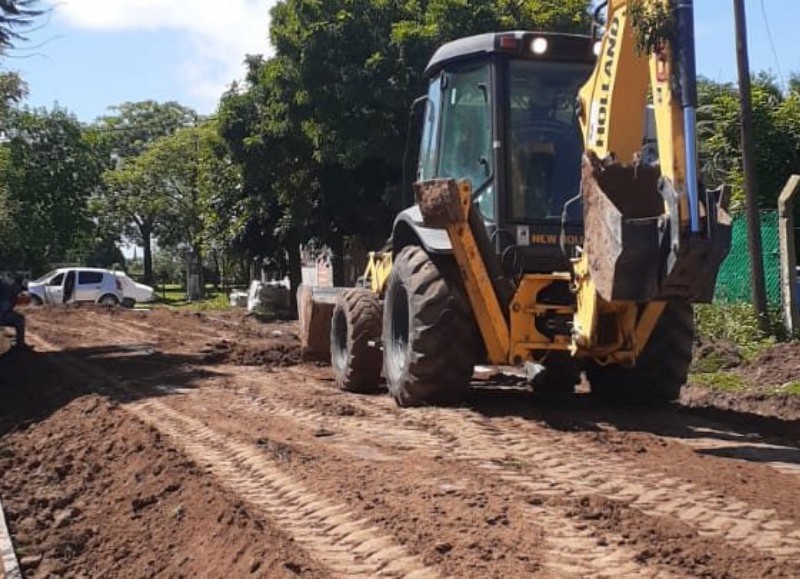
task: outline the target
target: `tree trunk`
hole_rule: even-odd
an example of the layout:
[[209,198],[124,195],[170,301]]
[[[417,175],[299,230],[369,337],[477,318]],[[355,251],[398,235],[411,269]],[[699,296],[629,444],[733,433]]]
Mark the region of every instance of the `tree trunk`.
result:
[[152,228],[148,225],[141,225],[139,227],[142,240],[143,250],[143,280],[145,284],[152,285],[154,280],[153,271],[152,248]]
[[344,257],[344,240],[343,236],[337,233],[334,233],[331,239],[331,249],[332,253],[331,262],[333,282],[334,287],[341,287],[345,286]]
[[[214,283],[214,287],[217,292],[220,288],[221,278],[221,272],[219,252],[216,250],[212,250],[212,257],[214,265],[214,272],[215,278]],[[224,284],[222,284],[223,290],[224,292]]]
[[187,299],[190,301],[202,300],[204,295],[204,286],[202,262],[202,255],[200,249],[196,247],[190,252],[187,265]]
[[302,264],[301,260],[300,245],[292,235],[292,241],[290,241],[287,247],[288,261],[289,268],[288,274],[290,285],[290,307],[293,312],[297,312],[297,291],[302,280]]

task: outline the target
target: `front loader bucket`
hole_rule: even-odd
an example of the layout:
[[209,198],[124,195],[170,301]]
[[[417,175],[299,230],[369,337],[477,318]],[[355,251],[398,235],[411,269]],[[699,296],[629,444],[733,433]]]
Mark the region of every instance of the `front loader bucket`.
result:
[[626,301],[647,302],[655,298],[659,291],[659,267],[665,256],[664,242],[668,225],[664,202],[658,191],[659,171],[651,166],[633,166],[616,163],[605,165],[594,155],[585,155],[583,160],[582,185],[584,204],[585,245],[591,277],[600,296],[607,301]]
[[668,180],[661,178],[659,168],[648,165],[624,165],[616,162],[605,163],[589,152],[583,159],[582,190],[584,201],[585,246],[590,273],[599,295],[607,301],[632,301],[641,303],[656,300],[676,300],[697,303],[710,302],[713,296],[718,270],[730,246],[730,219],[724,206],[724,196],[710,192],[703,201],[706,235],[690,236],[681,232],[678,196]]
[[302,355],[304,360],[330,362],[330,337],[332,314],[341,288],[321,287],[302,285],[297,290],[297,303],[301,337]]

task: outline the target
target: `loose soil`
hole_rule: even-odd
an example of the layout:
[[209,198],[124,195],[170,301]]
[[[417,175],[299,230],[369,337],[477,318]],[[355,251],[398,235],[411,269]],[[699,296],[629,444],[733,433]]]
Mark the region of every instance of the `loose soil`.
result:
[[720,409],[795,422],[800,421],[800,342],[782,343],[769,347],[751,361],[745,361],[736,345],[726,342],[702,344],[695,348],[693,366],[693,372],[724,372],[738,379],[742,387],[733,391],[710,388],[690,382],[690,386],[683,389],[680,401],[688,407]]
[[[84,308],[27,309],[34,352],[0,355],[0,495],[26,576],[181,577],[399,577],[412,574],[422,577],[796,577],[800,572],[800,439],[791,437],[796,421],[757,417],[741,408],[702,410],[682,406],[640,409],[595,406],[587,395],[539,397],[512,382],[485,381],[475,385],[460,407],[398,409],[386,395],[363,396],[338,391],[328,368],[301,364],[296,326],[291,323],[262,323],[239,312],[190,313],[161,310],[146,312]],[[799,350],[790,348],[759,359],[760,380],[784,380],[779,367]],[[756,365],[740,365],[734,372],[756,373]]]

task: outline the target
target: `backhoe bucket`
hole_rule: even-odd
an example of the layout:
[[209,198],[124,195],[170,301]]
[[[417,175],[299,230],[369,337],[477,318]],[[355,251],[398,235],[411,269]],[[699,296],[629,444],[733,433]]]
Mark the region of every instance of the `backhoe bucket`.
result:
[[298,289],[297,296],[298,315],[300,327],[302,354],[304,360],[313,361],[330,362],[330,337],[332,314],[341,288],[321,287],[301,285]]
[[624,165],[616,162],[604,163],[590,153],[584,155],[582,189],[584,201],[585,247],[591,276],[599,295],[607,301],[649,302],[655,300],[675,300],[706,304],[712,300],[719,268],[730,247],[730,219],[725,206],[725,196],[718,192],[708,192],[702,200],[705,234],[692,236],[681,231],[678,195],[668,180],[661,178],[659,168],[648,165]]

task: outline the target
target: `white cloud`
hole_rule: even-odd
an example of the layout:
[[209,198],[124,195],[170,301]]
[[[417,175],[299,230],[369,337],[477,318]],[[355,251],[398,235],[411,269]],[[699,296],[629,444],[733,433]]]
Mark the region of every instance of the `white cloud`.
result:
[[243,62],[245,54],[270,54],[272,50],[268,41],[268,13],[275,0],[60,0],[55,5],[55,16],[65,20],[71,27],[98,31],[171,30],[185,33],[190,40],[192,57],[177,73],[187,85],[188,92],[195,97],[213,105],[231,80],[243,78]]

